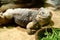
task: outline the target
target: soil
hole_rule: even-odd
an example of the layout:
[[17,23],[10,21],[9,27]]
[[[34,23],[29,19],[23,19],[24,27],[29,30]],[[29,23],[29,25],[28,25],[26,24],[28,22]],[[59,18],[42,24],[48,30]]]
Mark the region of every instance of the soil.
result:
[[35,35],[28,35],[25,29],[19,27],[15,27],[8,29],[10,28],[3,27],[5,28],[0,28],[0,40],[35,40]]

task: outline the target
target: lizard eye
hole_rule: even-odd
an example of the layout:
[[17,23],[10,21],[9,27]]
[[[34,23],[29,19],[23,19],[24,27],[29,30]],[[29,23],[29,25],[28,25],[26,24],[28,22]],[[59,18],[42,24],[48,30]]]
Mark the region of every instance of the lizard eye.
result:
[[41,13],[44,14],[44,12]]
[[42,17],[45,13],[43,12],[41,12]]

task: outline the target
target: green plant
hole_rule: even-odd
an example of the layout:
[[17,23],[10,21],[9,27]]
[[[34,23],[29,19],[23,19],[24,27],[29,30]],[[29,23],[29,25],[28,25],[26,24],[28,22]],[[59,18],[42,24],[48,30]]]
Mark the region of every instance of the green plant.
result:
[[56,28],[52,28],[52,33],[50,32],[47,31],[49,30],[45,30],[44,34],[46,36],[41,38],[40,36],[39,40],[60,40],[60,29]]

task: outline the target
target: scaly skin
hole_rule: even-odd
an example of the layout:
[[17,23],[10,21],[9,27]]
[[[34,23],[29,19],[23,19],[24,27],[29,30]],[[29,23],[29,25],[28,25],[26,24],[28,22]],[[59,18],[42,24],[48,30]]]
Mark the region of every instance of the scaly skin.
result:
[[30,9],[26,9],[19,8],[15,9],[9,9],[5,12],[2,14],[2,18],[4,19],[4,18],[12,20],[10,19],[14,18],[15,23],[26,28],[27,28],[27,32],[30,34],[34,33],[34,32],[40,28],[42,26],[50,22],[52,14],[51,15],[51,11],[45,8],[41,8],[37,10]]

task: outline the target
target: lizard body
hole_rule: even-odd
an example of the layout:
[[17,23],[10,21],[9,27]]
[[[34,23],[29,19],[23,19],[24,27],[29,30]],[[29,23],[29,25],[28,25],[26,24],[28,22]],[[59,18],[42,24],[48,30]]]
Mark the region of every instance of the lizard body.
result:
[[11,9],[5,10],[7,11],[2,14],[3,18],[10,19],[10,21],[13,17],[15,22],[15,23],[19,25],[23,26],[27,28],[27,32],[30,33],[32,33],[32,30],[34,30],[38,28],[39,27],[41,27],[39,25],[43,26],[44,25],[48,23],[49,23],[50,19],[51,21],[51,17],[52,15],[50,10],[49,12],[49,10],[45,8],[41,8],[37,10],[30,9],[26,9],[19,8],[15,9]]

